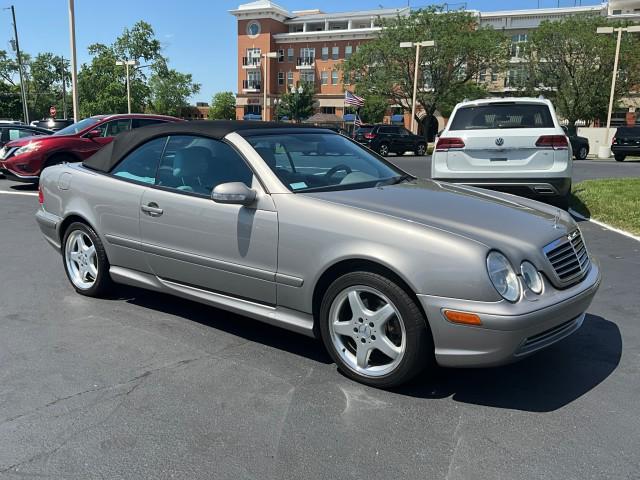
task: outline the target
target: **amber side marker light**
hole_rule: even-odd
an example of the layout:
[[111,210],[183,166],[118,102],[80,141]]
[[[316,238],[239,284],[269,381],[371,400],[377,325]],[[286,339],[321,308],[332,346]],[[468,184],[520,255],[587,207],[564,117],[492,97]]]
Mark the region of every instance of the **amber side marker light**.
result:
[[464,324],[469,325],[482,325],[482,323],[479,316],[475,314],[471,313],[449,310],[445,310],[444,313],[445,317],[450,321],[454,323]]

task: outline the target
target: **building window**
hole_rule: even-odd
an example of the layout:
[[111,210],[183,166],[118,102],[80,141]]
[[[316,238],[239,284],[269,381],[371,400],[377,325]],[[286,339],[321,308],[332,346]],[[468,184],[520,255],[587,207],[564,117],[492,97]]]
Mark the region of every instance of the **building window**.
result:
[[321,113],[326,114],[334,114],[335,116],[335,111],[336,111],[335,107],[321,107]]
[[338,72],[337,70],[333,70],[331,74],[331,84],[333,85],[337,85],[338,83]]
[[522,55],[524,50],[523,48],[528,39],[528,34],[517,34],[512,36],[511,41],[511,58],[520,58]]
[[352,53],[352,47],[351,45],[347,45],[346,47],[345,45],[345,59],[349,59],[351,57]]
[[284,54],[284,49],[279,49],[278,52],[278,62],[280,63],[284,62],[285,57]]
[[285,76],[284,72],[278,72],[278,85],[283,86],[285,82]]
[[289,62],[293,62],[294,58],[294,49],[292,48],[288,48],[287,51],[287,61]]
[[498,73],[494,71],[492,71],[491,74],[491,81],[494,82],[498,81]]
[[334,60],[338,60],[339,58],[339,46],[333,46],[332,49],[332,59]]
[[308,83],[313,84],[315,80],[315,73],[312,71],[301,71],[300,76],[300,81]]
[[483,69],[479,71],[478,76],[478,82],[481,83],[485,83],[487,80],[487,70],[485,69]]
[[244,113],[246,114],[261,115],[262,113],[262,107],[259,105],[246,105],[244,108]]
[[322,60],[328,60],[329,55],[329,51],[328,47],[322,47],[322,51],[321,56]]
[[261,55],[261,49],[259,48],[248,48],[246,51],[246,64],[249,65],[260,65]]
[[315,57],[315,48],[311,48],[305,47],[300,49],[300,56],[302,60],[302,63],[306,65],[311,65],[314,63]]
[[293,86],[293,72],[291,71],[290,70],[287,74],[287,85],[288,87]]
[[321,74],[321,84],[323,85],[327,85],[328,83],[328,71],[322,71]]
[[619,10],[617,9],[612,11],[612,15],[620,15],[622,14],[622,10]]

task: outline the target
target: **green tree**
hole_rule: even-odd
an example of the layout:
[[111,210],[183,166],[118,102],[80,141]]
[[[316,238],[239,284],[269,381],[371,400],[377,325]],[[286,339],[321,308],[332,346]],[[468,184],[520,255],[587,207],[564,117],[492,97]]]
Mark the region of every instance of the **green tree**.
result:
[[361,108],[360,113],[361,120],[365,123],[381,123],[387,110],[389,107],[389,103],[386,98],[378,95],[367,95],[365,98],[365,105]]
[[14,85],[1,81],[0,82],[0,118],[14,119],[18,119],[22,118],[23,114],[20,89],[19,86]]
[[212,120],[218,119],[231,120],[236,118],[236,102],[234,94],[229,91],[224,92],[218,92],[213,96],[208,115],[208,118]]
[[[78,78],[78,88],[81,117],[102,113],[123,113],[127,111],[126,83],[126,70],[124,66],[117,66],[115,61],[138,61],[141,65],[129,68],[132,110],[139,112],[151,110],[176,113],[176,105],[184,104],[189,96],[199,90],[199,85],[193,82],[190,75],[181,73],[169,68],[167,59],[161,54],[161,45],[151,25],[143,21],[139,21],[131,29],[125,28],[122,34],[110,45],[98,44],[90,45],[88,49],[93,58],[90,63],[82,65]],[[152,81],[145,74],[146,68],[150,68]],[[171,92],[170,88],[177,88],[178,92]]]
[[55,104],[62,113],[62,100],[63,90],[62,86],[63,78],[63,69],[65,73],[64,80],[68,85],[69,61],[65,60],[61,57],[49,52],[39,53],[39,54],[29,62],[28,74],[27,93],[30,116],[33,118],[43,118],[49,116],[49,108]]
[[200,90],[200,85],[193,82],[191,74],[184,74],[172,69],[166,69],[162,68],[160,73],[154,73],[151,77],[149,81],[150,96],[149,101],[149,112],[168,115],[179,116],[184,108],[188,106],[188,100],[192,95],[197,94]]
[[[575,15],[559,21],[544,21],[538,29],[530,34],[525,53],[525,57],[528,66],[522,83],[523,93],[530,94],[535,92],[542,93],[552,99],[559,114],[569,121],[570,129],[575,129],[576,120],[589,120],[606,117],[608,107],[616,41],[615,35],[604,35],[595,33],[599,26],[619,26],[600,16],[584,15]],[[634,34],[623,34],[620,55],[620,74],[617,80],[615,95],[616,103],[633,85],[640,83],[640,42]]]
[[400,42],[434,40],[435,47],[421,47],[418,72],[419,86],[416,99],[417,107],[421,107],[427,115],[431,115],[439,108],[443,98],[463,98],[462,92],[470,82],[474,82],[480,70],[502,71],[508,59],[508,41],[502,32],[478,25],[476,16],[466,11],[444,12],[441,7],[429,7],[413,11],[409,16],[380,21],[382,29],[375,39],[361,46],[352,57],[343,64],[344,74],[353,76],[359,94],[384,96],[394,104],[400,105],[407,111],[411,110],[414,79],[415,53],[414,48],[400,48]]
[[285,116],[297,123],[311,116],[314,111],[314,86],[306,82],[301,82],[297,88],[282,95],[280,102],[276,109],[277,118],[281,118]]

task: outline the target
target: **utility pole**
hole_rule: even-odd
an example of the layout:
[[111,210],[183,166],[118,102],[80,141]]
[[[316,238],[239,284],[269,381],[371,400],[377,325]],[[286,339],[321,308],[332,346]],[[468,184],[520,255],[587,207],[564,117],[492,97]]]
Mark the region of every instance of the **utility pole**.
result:
[[411,132],[416,134],[415,127],[416,103],[417,89],[419,68],[420,54],[420,47],[433,47],[435,44],[433,40],[428,41],[414,42],[401,42],[400,45],[401,48],[416,48],[415,62],[414,69],[414,79],[412,101],[411,124]]
[[29,118],[25,85],[24,82],[24,76],[21,53],[20,51],[19,44],[16,21],[14,5],[10,7],[12,14],[14,33],[14,40],[17,59],[18,63],[20,83],[21,87],[21,92],[23,107],[23,117],[26,124],[30,123],[29,122]]
[[75,122],[79,121],[78,91],[77,90],[77,64],[76,51],[75,28],[75,17],[74,0],[69,0],[68,6],[69,12],[69,26],[70,40],[71,62],[72,98],[74,120]]
[[62,89],[62,96],[63,114],[63,118],[67,120],[67,116],[66,93],[66,83],[65,72],[64,57],[61,57],[61,67]]
[[126,83],[127,99],[128,113],[131,114],[131,103],[130,82],[130,78],[129,67],[132,66],[136,67],[140,64],[135,60],[119,60],[115,62],[118,67],[124,65],[126,70]]

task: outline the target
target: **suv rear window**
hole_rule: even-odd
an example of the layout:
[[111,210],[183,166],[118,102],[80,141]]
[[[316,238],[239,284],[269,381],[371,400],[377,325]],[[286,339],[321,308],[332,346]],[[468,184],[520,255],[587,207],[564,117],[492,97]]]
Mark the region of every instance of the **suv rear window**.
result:
[[373,127],[361,127],[357,130],[356,131],[356,135],[363,135],[363,134],[371,132],[373,129]]
[[554,123],[549,108],[543,104],[510,103],[496,103],[477,106],[461,107],[456,113],[451,123],[450,130],[498,129],[533,128],[554,128]]
[[616,132],[616,136],[635,137],[640,137],[640,127],[619,127]]

